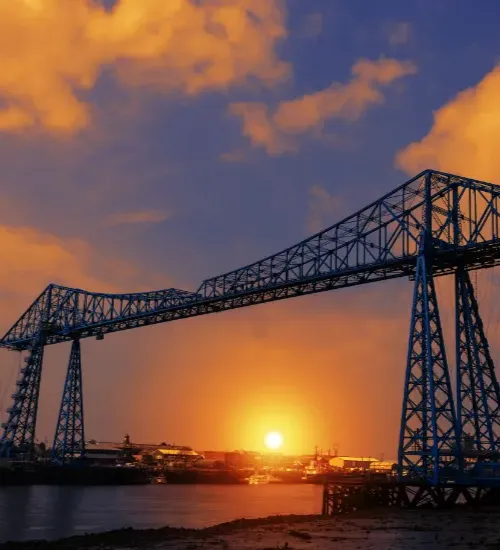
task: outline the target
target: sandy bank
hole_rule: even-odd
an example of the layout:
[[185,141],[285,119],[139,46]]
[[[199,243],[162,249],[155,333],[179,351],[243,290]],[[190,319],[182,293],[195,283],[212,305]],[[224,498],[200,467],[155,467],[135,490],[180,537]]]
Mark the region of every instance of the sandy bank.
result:
[[43,541],[0,544],[0,549],[27,550],[97,549],[122,550],[130,549],[185,550],[217,549],[226,550],[274,550],[278,549],[297,550],[406,550],[471,549],[500,550],[500,509],[482,509],[478,511],[463,509],[455,509],[447,511],[378,510],[330,519],[317,516],[275,516],[267,518],[235,521],[200,530],[171,528],[144,530],[124,529],[105,533],[77,536],[52,542]]

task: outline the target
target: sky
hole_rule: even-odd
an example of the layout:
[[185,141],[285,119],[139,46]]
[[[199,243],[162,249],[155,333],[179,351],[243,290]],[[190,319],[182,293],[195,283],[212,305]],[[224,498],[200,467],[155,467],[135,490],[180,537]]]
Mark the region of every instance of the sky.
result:
[[[3,252],[0,273],[0,329],[7,330],[49,282],[96,291],[127,292],[173,287],[196,291],[202,280],[260,259],[340,220],[428,167],[500,184],[500,163],[497,150],[500,134],[500,42],[497,31],[500,8],[495,0],[483,0],[479,9],[466,0],[367,2],[363,0],[94,0],[16,0],[0,3],[0,236]],[[401,280],[312,296],[112,335],[101,341],[83,341],[86,438],[118,442],[129,432],[133,441],[182,443],[201,449],[261,449],[267,431],[283,432],[286,452],[312,452],[315,446],[351,455],[396,456],[408,335],[411,283]],[[70,347],[63,345],[47,348],[36,437],[52,441]],[[0,403],[3,420],[18,369],[19,353],[0,352]],[[497,323],[491,302],[483,300],[493,345]],[[451,320],[451,299],[443,281],[442,309]],[[494,290],[490,276],[480,273],[480,289]]]

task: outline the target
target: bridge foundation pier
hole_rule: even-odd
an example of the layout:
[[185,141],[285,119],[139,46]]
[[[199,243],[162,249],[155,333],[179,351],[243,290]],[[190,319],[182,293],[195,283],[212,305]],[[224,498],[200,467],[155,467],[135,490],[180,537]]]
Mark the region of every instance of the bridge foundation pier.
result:
[[375,481],[367,480],[359,483],[345,482],[336,482],[328,483],[324,485],[322,515],[331,516],[351,513],[359,510],[377,507],[416,508],[450,508],[458,504],[472,506],[500,504],[500,487],[472,484],[457,484],[449,485],[445,483],[436,485],[413,483],[402,483],[395,480]]

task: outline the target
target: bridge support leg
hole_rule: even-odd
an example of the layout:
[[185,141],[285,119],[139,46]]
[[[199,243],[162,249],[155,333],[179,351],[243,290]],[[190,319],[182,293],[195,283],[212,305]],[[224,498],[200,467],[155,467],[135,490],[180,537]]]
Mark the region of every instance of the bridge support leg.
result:
[[19,378],[16,384],[16,392],[12,394],[13,402],[12,406],[7,409],[9,419],[2,425],[4,432],[0,442],[0,456],[9,457],[13,455],[24,454],[30,459],[34,453],[35,435],[43,360],[44,348],[39,337],[34,343],[29,354],[25,359],[25,366],[21,369]]
[[70,356],[59,415],[55,433],[52,454],[53,459],[60,464],[66,463],[85,455],[84,420],[83,397],[80,340],[73,340]]
[[456,416],[434,282],[426,257],[423,253],[417,261],[404,394],[398,460],[400,479],[417,479],[436,485],[445,475],[443,468],[459,460],[459,449],[457,445]]
[[499,451],[500,423],[500,390],[479,310],[472,283],[468,272],[461,266],[455,274],[456,308],[457,381],[457,412],[460,439],[465,456],[480,453],[491,456]]

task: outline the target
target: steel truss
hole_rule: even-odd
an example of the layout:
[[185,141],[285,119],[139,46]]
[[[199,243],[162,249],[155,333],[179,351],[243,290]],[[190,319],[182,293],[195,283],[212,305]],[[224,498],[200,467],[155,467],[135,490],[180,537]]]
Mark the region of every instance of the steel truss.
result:
[[478,304],[469,274],[463,267],[458,267],[455,277],[456,309],[457,380],[457,413],[461,432],[459,438],[463,447],[464,455],[472,457],[491,458],[499,458],[500,416],[500,390],[479,310]]
[[56,463],[62,464],[85,456],[84,416],[82,378],[81,357],[80,341],[77,338],[72,345],[63,394],[52,450],[52,457]]
[[425,254],[421,254],[417,263],[404,394],[399,451],[399,471],[402,478],[423,479],[432,484],[437,484],[443,472],[460,459],[457,441],[455,410],[434,282]]
[[400,485],[397,497],[397,502],[399,506],[412,508],[425,507],[446,508],[451,507],[457,504],[480,505],[497,504],[500,502],[500,492],[498,487],[493,487],[477,485],[469,485],[455,484],[451,485],[441,484],[437,486],[427,485]]
[[25,365],[20,372],[20,376],[16,384],[16,392],[12,394],[13,404],[7,409],[8,420],[1,424],[5,431],[0,442],[0,456],[10,456],[12,452],[32,455],[34,448],[38,405],[43,362],[44,348],[42,336],[40,335],[34,341],[28,356],[24,359]]
[[[236,270],[204,280],[194,293],[173,288],[155,291],[125,294],[98,293],[52,284],[47,287],[0,340],[0,346],[12,350],[30,350],[30,364],[23,370],[0,444],[0,455],[15,448],[33,445],[43,351],[43,346],[92,337],[102,339],[106,334],[274,301],[396,278],[416,278],[400,438],[399,464],[402,475],[434,485],[465,465],[471,453],[498,453],[499,391],[474,295],[466,271],[500,265],[500,186],[432,170],[425,170],[393,191],[330,227],[282,251]],[[83,436],[83,407],[81,403],[81,365],[74,352],[71,359],[55,441],[58,455],[63,461],[83,450],[78,442]],[[461,337],[456,349],[459,356],[458,415],[454,405],[433,277],[457,273],[457,333]],[[473,438],[473,447],[462,454],[462,438]]]
[[51,284],[37,298],[0,341],[0,347],[11,349],[28,349],[33,339],[42,327],[46,332],[46,344],[50,345],[78,338],[101,337],[109,333],[162,323],[326,291],[414,275],[419,251],[420,238],[423,225],[433,251],[432,271],[434,275],[454,273],[459,262],[469,269],[477,269],[500,264],[500,186],[430,170],[426,170],[371,204],[334,225],[289,248],[242,268],[205,280],[194,293],[173,288],[148,292],[121,294],[97,293]]
[[450,485],[442,484],[436,486],[422,483],[399,483],[386,480],[377,482],[368,480],[360,483],[338,482],[326,483],[324,487],[322,514],[328,516],[333,516],[351,513],[358,510],[377,507],[420,508],[450,508],[457,504],[473,506],[488,505],[498,505],[500,501],[500,487],[492,486],[457,484]]

